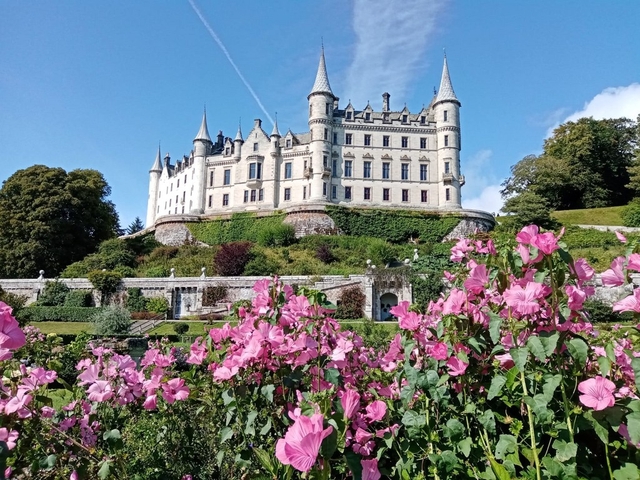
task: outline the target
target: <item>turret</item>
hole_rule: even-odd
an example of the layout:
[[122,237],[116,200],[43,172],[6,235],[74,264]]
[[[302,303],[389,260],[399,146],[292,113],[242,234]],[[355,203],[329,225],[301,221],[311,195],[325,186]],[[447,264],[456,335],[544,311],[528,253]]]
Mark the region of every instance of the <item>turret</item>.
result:
[[154,225],[157,214],[157,210],[160,178],[162,171],[160,145],[159,145],[155,160],[149,172],[150,176],[149,185],[149,191],[147,212],[146,221],[146,227],[150,227]]
[[194,186],[191,213],[200,214],[204,213],[206,164],[206,156],[212,152],[213,143],[209,135],[205,110],[200,128],[196,136],[193,141],[194,145],[194,159],[193,166],[194,170],[193,179]]
[[[316,78],[312,90],[308,96],[309,110],[309,118],[308,122],[311,135],[311,152],[312,156],[310,165],[313,171],[310,177],[310,201],[325,201],[330,187],[328,183],[331,178],[325,178],[325,167],[329,167],[328,163],[331,157],[331,143],[333,135],[333,110],[336,98],[331,89],[326,69],[324,53],[324,48],[322,48]],[[323,185],[326,181],[327,185]]]
[[440,181],[439,204],[446,208],[461,208],[461,187],[465,180],[460,173],[460,127],[459,110],[461,105],[454,92],[450,77],[447,59],[445,54],[440,86],[432,106],[434,111],[437,128],[438,168],[441,176]]
[[275,120],[273,129],[270,136],[271,142],[271,149],[272,153],[277,153],[277,152],[279,148],[279,141],[281,137],[278,127],[277,118],[276,116],[276,120]]
[[239,123],[238,128],[238,130],[236,136],[234,140],[234,154],[233,156],[234,160],[239,161],[241,157],[241,151],[242,145],[244,141],[243,140],[241,129],[241,125]]

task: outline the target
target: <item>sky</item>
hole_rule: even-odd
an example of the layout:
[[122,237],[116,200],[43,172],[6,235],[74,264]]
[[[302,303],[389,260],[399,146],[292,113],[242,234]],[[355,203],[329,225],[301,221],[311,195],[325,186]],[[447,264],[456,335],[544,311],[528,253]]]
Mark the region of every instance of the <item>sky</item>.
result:
[[467,182],[462,191],[462,207],[497,212],[502,205],[499,185],[509,174],[509,169],[526,155],[541,153],[543,142],[560,123],[586,116],[597,118],[637,117],[640,112],[640,38],[637,34],[640,1],[540,0],[535,2],[450,0],[324,0],[320,2],[284,0],[154,0],[91,2],[84,0],[41,1],[0,0],[0,182],[17,171],[37,163],[66,169],[93,168],[103,173],[112,190],[111,196],[125,228],[137,216],[145,219],[149,173],[159,146],[175,160],[190,152],[206,104],[209,132],[234,137],[239,123],[247,133],[257,117],[271,130],[270,119],[277,117],[280,131],[307,132],[307,96],[314,82],[322,43],[331,85],[343,108],[350,100],[358,110],[369,102],[380,111],[383,91],[391,94],[391,109],[417,111],[430,102],[441,75],[445,48],[454,89],[461,102],[461,168]]

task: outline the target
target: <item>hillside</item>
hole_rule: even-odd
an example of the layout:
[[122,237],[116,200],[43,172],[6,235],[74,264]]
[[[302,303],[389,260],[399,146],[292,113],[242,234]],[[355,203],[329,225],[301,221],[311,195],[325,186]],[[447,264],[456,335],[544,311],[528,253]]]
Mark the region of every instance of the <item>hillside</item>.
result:
[[586,209],[554,211],[551,216],[564,225],[598,225],[617,226],[622,225],[621,213],[624,206],[611,207]]

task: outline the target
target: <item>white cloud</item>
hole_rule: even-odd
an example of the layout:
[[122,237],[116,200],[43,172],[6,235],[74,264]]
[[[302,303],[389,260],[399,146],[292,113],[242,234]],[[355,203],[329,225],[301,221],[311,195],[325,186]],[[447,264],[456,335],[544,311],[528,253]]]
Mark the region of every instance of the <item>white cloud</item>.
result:
[[635,120],[640,111],[640,83],[633,83],[627,86],[615,87],[607,88],[586,103],[582,109],[569,115],[561,122],[556,122],[547,132],[547,137],[551,136],[555,128],[562,123],[569,121],[574,121],[584,117],[592,117],[598,120],[608,118],[618,118],[625,117]]
[[481,210],[496,214],[500,211],[503,205],[503,201],[500,193],[501,185],[489,185],[482,190],[479,195],[473,198],[466,200],[463,199],[463,208],[468,209]]
[[436,30],[440,14],[449,0],[407,0],[399,3],[387,0],[356,0],[354,6],[353,27],[357,38],[353,60],[347,72],[347,86],[346,91],[355,108],[364,108],[366,101],[381,102],[380,96],[385,91],[390,93],[393,104],[393,98],[404,99],[409,81],[415,80],[417,70],[423,66],[423,54],[432,35]]
[[500,193],[499,179],[492,173],[491,164],[493,153],[490,149],[483,149],[473,154],[463,163],[462,168],[464,174],[467,181],[462,190],[463,197],[462,202],[463,208],[487,211],[491,213],[496,213],[503,207],[503,203]]

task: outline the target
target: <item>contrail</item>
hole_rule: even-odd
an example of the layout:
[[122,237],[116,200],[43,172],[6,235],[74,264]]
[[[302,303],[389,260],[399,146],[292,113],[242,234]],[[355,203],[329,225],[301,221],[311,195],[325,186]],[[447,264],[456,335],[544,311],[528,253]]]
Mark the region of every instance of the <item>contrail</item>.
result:
[[269,114],[260,100],[256,93],[245,78],[233,60],[230,54],[223,43],[204,17],[196,5],[193,0],[188,0],[191,6],[211,36],[218,45],[236,72],[239,77],[255,100],[260,108],[273,126],[274,122],[273,118]]

